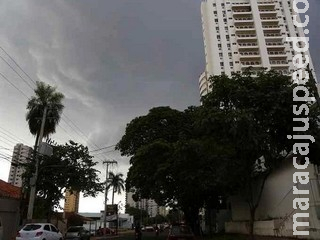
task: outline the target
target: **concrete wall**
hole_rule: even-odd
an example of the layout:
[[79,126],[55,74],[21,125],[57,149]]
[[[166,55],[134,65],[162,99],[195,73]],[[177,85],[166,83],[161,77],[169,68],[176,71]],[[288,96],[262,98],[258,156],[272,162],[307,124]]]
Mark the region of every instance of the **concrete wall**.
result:
[[16,236],[17,229],[19,222],[19,208],[20,204],[19,200],[12,199],[6,198],[0,198],[0,217],[2,221],[3,235],[3,240],[10,240],[11,238]]
[[[293,199],[300,196],[294,195],[292,189],[294,185],[293,180],[293,175],[297,170],[293,167],[292,160],[288,160],[282,167],[271,174],[266,182],[260,203],[256,213],[256,220],[260,222],[255,227],[258,234],[267,235],[292,236],[293,216],[298,210],[293,209]],[[297,185],[298,189],[305,189],[309,190],[309,195],[301,196],[300,197],[308,197],[310,206],[308,211],[309,215],[309,218],[305,220],[310,222],[310,226],[306,228],[310,231],[310,235],[309,239],[320,239],[320,217],[318,212],[320,207],[319,180],[317,176],[317,172],[314,165],[310,164],[308,168],[304,170],[309,172],[310,181],[308,185]],[[230,232],[239,232],[243,234],[245,222],[250,219],[249,208],[244,195],[231,197],[229,200],[231,204],[232,218],[233,223],[228,223],[225,228]],[[276,225],[272,226],[272,224],[265,220],[272,220]],[[266,230],[265,228],[269,228],[271,230]]]

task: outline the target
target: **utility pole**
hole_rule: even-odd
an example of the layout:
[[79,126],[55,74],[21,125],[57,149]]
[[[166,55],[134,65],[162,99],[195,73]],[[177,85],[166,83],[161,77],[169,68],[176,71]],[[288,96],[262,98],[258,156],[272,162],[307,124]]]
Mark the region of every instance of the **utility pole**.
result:
[[106,234],[106,220],[107,204],[108,187],[108,181],[109,175],[108,168],[111,163],[111,165],[113,164],[117,164],[117,161],[113,160],[111,161],[102,161],[104,162],[102,163],[107,165],[106,170],[106,179],[105,194],[104,211],[103,220],[104,218],[104,227],[103,232],[105,236]]
[[44,132],[45,123],[47,112],[47,106],[44,107],[44,108],[41,125],[38,142],[35,147],[35,151],[34,152],[35,156],[34,157],[36,161],[36,166],[35,172],[33,176],[30,180],[30,189],[31,187],[30,193],[28,209],[27,216],[27,221],[30,222],[32,221],[33,215],[34,204],[36,195],[36,184],[38,176],[39,170],[39,159],[37,153],[37,149],[42,141],[43,136]]

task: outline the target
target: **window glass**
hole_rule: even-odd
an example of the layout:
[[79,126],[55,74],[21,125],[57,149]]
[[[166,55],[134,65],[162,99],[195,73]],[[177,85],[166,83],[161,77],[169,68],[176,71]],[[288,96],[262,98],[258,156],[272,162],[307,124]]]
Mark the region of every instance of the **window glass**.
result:
[[51,225],[51,230],[54,232],[58,232],[58,229],[53,225]]
[[30,225],[26,225],[23,229],[25,231],[31,231],[36,230],[41,228],[41,225],[35,224],[28,224]]
[[49,225],[45,225],[44,228],[44,230],[48,231],[52,231],[51,230]]

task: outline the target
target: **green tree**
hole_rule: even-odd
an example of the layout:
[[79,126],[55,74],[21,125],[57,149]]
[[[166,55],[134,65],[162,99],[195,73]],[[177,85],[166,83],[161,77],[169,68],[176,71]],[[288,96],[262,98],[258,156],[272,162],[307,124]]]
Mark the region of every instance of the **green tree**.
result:
[[114,195],[115,193],[120,194],[125,189],[124,184],[123,174],[122,173],[114,174],[113,172],[109,172],[109,177],[108,182],[109,182],[107,186],[108,190],[111,186],[112,188],[112,206],[114,203]]
[[26,119],[28,123],[31,134],[36,135],[36,143],[39,137],[42,119],[43,114],[46,107],[47,111],[44,130],[43,137],[48,137],[50,134],[55,133],[57,124],[59,123],[62,112],[64,107],[62,103],[64,96],[63,94],[56,91],[56,87],[53,87],[42,82],[36,82],[35,96],[31,97],[27,104],[27,110]]
[[136,222],[140,222],[140,220],[146,219],[148,216],[148,214],[146,210],[139,209],[137,208],[131,207],[128,205],[126,205],[126,210],[124,211],[128,214],[133,216],[135,224]]
[[[59,207],[59,201],[64,198],[64,192],[67,190],[79,192],[82,192],[85,197],[90,196],[95,197],[100,192],[104,190],[104,184],[100,182],[98,175],[99,171],[94,168],[97,164],[89,154],[88,148],[80,144],[71,141],[63,145],[58,145],[53,147],[53,154],[51,157],[43,156],[39,156],[40,160],[39,173],[37,187],[37,200],[36,198],[37,205],[44,209],[44,212],[35,209],[35,212],[39,212],[39,215],[44,215],[49,219],[54,207]],[[29,177],[33,174],[35,166],[33,161],[25,165],[26,171],[23,175],[24,187],[29,188]]]
[[[225,194],[234,194],[240,190],[245,196],[250,209],[250,233],[253,238],[253,225],[255,218],[255,213],[261,198],[265,183],[268,177],[288,156],[292,151],[293,141],[287,139],[287,135],[292,135],[294,126],[293,101],[293,90],[296,84],[292,83],[291,78],[273,71],[260,72],[257,77],[252,77],[252,73],[249,69],[242,74],[235,74],[231,77],[224,75],[210,77],[212,92],[202,99],[201,116],[198,121],[197,125],[202,132],[201,135],[214,136],[216,143],[223,144],[230,148],[229,155],[216,166],[222,171],[218,171],[217,179],[221,179],[219,185]],[[319,110],[314,107],[313,103],[308,103],[311,112],[310,116],[310,128],[305,134],[313,133],[313,135],[319,136]],[[313,144],[314,152],[320,150],[317,145]],[[318,159],[312,158],[315,163]],[[311,92],[312,88],[308,86]]]
[[183,112],[166,107],[152,108],[147,115],[139,117],[131,121],[127,126],[126,133],[118,144],[117,147],[123,155],[131,156],[130,163],[131,163],[126,182],[126,189],[134,189],[134,196],[136,200],[144,198],[149,199],[153,199],[160,205],[174,205],[178,204],[185,213],[190,224],[195,227],[197,220],[199,208],[203,205],[204,197],[204,185],[202,182],[204,171],[206,176],[211,176],[209,172],[212,168],[207,168],[202,172],[194,171],[204,163],[200,156],[198,149],[201,145],[197,141],[189,142],[193,132],[192,122],[197,109],[191,108]]

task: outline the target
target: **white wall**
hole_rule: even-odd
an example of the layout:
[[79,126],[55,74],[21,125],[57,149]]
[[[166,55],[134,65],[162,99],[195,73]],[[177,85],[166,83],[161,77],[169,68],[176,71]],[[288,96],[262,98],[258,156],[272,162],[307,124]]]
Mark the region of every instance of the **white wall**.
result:
[[[293,194],[292,189],[294,184],[293,181],[293,174],[297,171],[292,164],[292,160],[288,160],[282,167],[271,174],[267,180],[262,195],[261,200],[256,212],[256,220],[271,220],[273,219],[280,220],[277,227],[281,236],[292,236],[293,216],[298,210],[293,209],[293,200],[299,196]],[[310,175],[310,183],[304,188],[300,185],[296,186],[300,189],[308,189],[310,194],[306,196],[310,199],[309,215],[309,219],[305,219],[310,222],[310,234],[317,237],[313,239],[320,239],[320,221],[317,216],[316,212],[320,205],[319,184],[319,180],[317,177],[314,165],[310,164],[308,168],[304,171],[308,171]],[[245,196],[234,196],[229,199],[231,205],[232,217],[232,221],[248,221],[250,216],[248,205],[245,200]],[[236,229],[238,228],[243,229],[243,226],[236,226],[232,225],[232,229]]]

